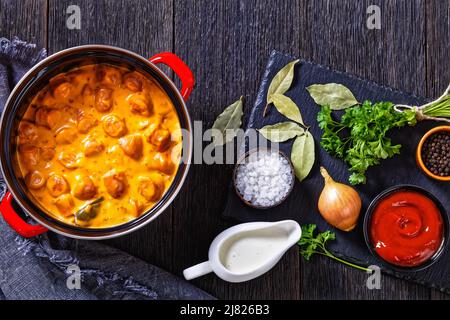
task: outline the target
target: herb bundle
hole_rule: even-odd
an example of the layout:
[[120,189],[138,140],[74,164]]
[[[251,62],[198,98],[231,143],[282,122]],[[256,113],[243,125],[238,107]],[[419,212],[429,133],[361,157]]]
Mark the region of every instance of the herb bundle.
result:
[[450,84],[441,97],[436,100],[421,106],[413,106],[397,104],[394,108],[397,112],[413,111],[419,121],[426,120],[432,120],[439,121],[450,122]]
[[[321,106],[321,110],[318,114],[317,118],[320,127],[323,131],[321,145],[328,153],[345,161],[350,167],[351,175],[349,179],[350,183],[354,185],[367,183],[365,174],[369,167],[380,164],[381,160],[389,158],[400,153],[401,145],[394,145],[388,135],[389,131],[394,128],[400,128],[407,125],[412,126],[416,125],[418,121],[427,120],[445,121],[450,122],[450,85],[440,98],[432,102],[422,106],[395,105],[390,102],[371,103],[369,100],[361,104],[356,100],[350,90],[339,84],[332,83],[321,85],[313,85],[307,88],[312,98]],[[340,120],[335,120],[332,116],[332,110],[345,110],[345,113]]]
[[395,128],[399,128],[407,125],[414,126],[417,122],[414,111],[410,110],[401,113],[394,110],[392,103],[384,102],[373,104],[369,101],[365,101],[361,106],[347,109],[346,110],[340,121],[334,120],[331,114],[331,108],[327,106],[323,106],[317,117],[320,127],[323,131],[321,146],[331,155],[340,158],[349,164],[351,175],[348,181],[353,185],[366,183],[366,178],[365,174],[370,166],[378,165],[381,160],[393,157],[395,155],[400,153],[401,145],[393,145],[391,139],[386,136],[390,129]]

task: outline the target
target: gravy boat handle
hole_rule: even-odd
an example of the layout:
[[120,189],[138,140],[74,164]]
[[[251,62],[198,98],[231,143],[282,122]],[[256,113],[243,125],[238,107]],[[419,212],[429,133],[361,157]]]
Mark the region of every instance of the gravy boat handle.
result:
[[208,261],[201,263],[184,270],[183,274],[186,280],[191,280],[207,274],[212,272],[213,270],[209,261]]

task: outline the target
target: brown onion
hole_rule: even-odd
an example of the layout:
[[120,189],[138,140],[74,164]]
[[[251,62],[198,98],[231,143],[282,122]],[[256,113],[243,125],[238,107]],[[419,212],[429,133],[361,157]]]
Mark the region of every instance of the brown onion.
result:
[[325,168],[321,167],[320,171],[325,181],[325,185],[318,202],[318,208],[321,214],[328,223],[337,228],[343,231],[352,231],[356,225],[361,209],[362,203],[359,194],[350,186],[340,183],[334,181]]

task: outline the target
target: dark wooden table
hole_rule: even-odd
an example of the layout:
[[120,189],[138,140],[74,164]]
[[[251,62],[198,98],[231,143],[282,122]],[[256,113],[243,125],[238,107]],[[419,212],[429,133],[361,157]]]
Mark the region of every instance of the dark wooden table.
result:
[[[241,95],[245,95],[247,102],[247,115],[254,99],[269,52],[276,49],[418,95],[433,97],[441,93],[450,81],[448,65],[450,58],[450,0],[338,0],[239,0],[231,1],[191,0],[109,0],[0,0],[0,36],[9,37],[16,36],[46,48],[50,54],[65,48],[84,44],[97,43],[119,46],[147,56],[163,51],[174,51],[192,68],[197,80],[197,86],[189,102],[192,119],[204,121],[204,129],[209,128],[217,115],[227,105]],[[232,225],[220,219],[221,210],[226,197],[226,187],[230,178],[230,167],[215,165],[193,165],[187,182],[172,207],[155,222],[128,236],[107,242],[154,264],[180,275],[183,269],[206,259],[209,243],[220,231]],[[365,285],[367,275],[322,258],[316,258],[306,263],[299,255],[297,248],[293,248],[272,271],[257,279],[243,284],[228,284],[211,275],[198,279],[194,283],[219,298],[243,299],[444,299],[449,297],[435,290],[386,276],[382,277],[382,290],[368,290]],[[381,7],[382,30],[366,29],[367,7],[373,3]],[[73,3],[81,8],[81,30],[69,30],[66,26],[66,8]]]

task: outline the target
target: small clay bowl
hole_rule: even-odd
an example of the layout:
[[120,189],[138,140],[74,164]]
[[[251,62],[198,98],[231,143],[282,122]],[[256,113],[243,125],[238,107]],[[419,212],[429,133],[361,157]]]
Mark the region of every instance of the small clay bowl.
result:
[[425,142],[432,136],[438,133],[443,132],[450,132],[450,126],[440,126],[432,129],[425,134],[421,140],[418,146],[416,153],[416,160],[419,166],[424,173],[430,177],[436,180],[441,181],[446,181],[446,182],[450,181],[450,176],[444,177],[436,175],[429,170],[426,166],[422,157],[422,152]]
[[[279,150],[275,150],[267,148],[256,148],[247,152],[239,158],[235,166],[233,173],[233,185],[236,193],[239,198],[247,205],[253,208],[258,209],[268,209],[273,208],[279,205],[285,201],[289,196],[291,194],[295,184],[295,171],[293,166],[290,160],[283,152]],[[258,152],[278,152],[282,157],[288,161],[290,168],[290,173],[292,177],[292,182],[290,186],[289,190],[283,198],[278,202],[273,205],[269,206],[262,206],[256,205],[251,202],[244,199],[242,194],[239,191],[236,185],[236,178],[238,169],[241,164],[251,155]]]

